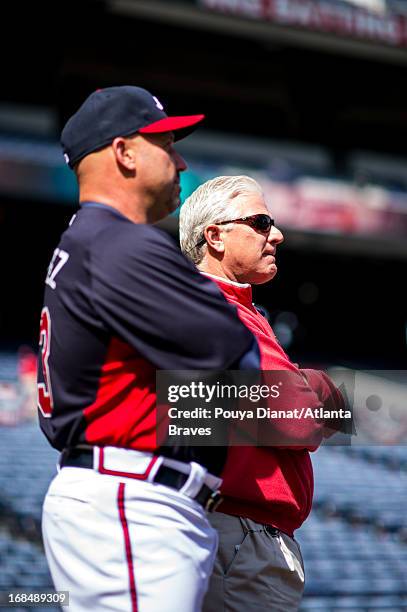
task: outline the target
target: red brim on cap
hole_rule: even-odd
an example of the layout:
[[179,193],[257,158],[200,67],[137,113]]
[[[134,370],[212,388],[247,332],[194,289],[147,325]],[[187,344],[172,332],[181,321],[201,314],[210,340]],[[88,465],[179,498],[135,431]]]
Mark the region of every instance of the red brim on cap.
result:
[[160,133],[172,131],[180,130],[191,127],[202,121],[206,116],[202,114],[197,115],[184,116],[172,117],[167,117],[151,124],[138,130],[139,133]]

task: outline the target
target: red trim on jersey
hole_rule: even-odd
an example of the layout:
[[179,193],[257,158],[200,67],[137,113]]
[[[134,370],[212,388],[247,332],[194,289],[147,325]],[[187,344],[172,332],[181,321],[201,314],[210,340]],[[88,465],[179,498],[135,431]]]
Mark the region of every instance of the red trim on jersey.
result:
[[114,470],[106,469],[104,466],[104,449],[100,447],[99,452],[99,458],[98,471],[103,474],[125,477],[140,480],[146,480],[154,465],[158,458],[158,456],[152,458],[144,473],[139,474],[132,472],[123,472]]
[[133,561],[130,537],[128,525],[125,513],[124,497],[125,491],[125,484],[120,482],[118,492],[118,498],[117,498],[119,514],[124,536],[127,566],[129,575],[129,584],[132,606],[132,612],[138,612],[137,595],[136,590]]
[[112,338],[106,354],[104,363],[99,374],[98,390],[94,402],[85,408],[84,415],[87,423],[85,431],[85,439],[88,444],[99,446],[114,446],[146,451],[155,451],[157,447],[156,424],[156,369],[152,364],[142,357],[128,344],[117,338]]

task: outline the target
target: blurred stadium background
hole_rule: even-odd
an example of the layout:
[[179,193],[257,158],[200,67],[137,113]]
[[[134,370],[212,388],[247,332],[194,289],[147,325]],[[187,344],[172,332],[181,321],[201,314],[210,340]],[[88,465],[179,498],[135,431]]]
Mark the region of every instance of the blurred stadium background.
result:
[[[2,64],[0,103],[0,243],[2,294],[0,308],[0,589],[45,587],[51,584],[42,549],[40,530],[41,504],[58,456],[38,431],[35,413],[35,353],[44,277],[53,248],[76,208],[76,185],[59,149],[58,136],[63,123],[89,93],[99,87],[127,83],[145,86],[175,113],[206,112],[206,125],[179,146],[190,165],[182,179],[183,199],[205,179],[221,174],[249,173],[263,185],[275,217],[286,238],[278,256],[279,276],[271,285],[255,289],[255,300],[266,308],[276,332],[292,358],[303,364],[389,371],[404,369],[407,352],[406,262],[407,254],[407,0],[73,0],[2,7],[4,37],[0,41]],[[302,545],[306,567],[306,589],[302,610],[327,612],[333,610],[407,610],[407,449],[403,436],[392,435],[397,445],[342,446],[321,448],[313,457],[316,487],[313,512],[297,536]],[[176,237],[177,215],[162,224]]]

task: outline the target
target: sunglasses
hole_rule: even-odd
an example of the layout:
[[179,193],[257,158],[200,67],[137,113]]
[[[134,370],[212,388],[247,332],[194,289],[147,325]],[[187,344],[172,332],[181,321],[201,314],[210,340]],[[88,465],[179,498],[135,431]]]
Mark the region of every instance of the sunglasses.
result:
[[[216,225],[224,225],[230,223],[242,223],[248,225],[257,231],[263,232],[265,233],[270,231],[271,227],[275,225],[274,219],[266,214],[256,214],[248,216],[231,220],[224,221],[213,223]],[[204,237],[190,249],[186,252],[190,252],[194,248],[202,246],[206,241]]]
[[269,232],[272,226],[274,226],[274,219],[266,214],[255,214],[249,216],[216,223],[216,225],[222,225],[230,223],[243,223],[248,225],[258,231],[263,232]]

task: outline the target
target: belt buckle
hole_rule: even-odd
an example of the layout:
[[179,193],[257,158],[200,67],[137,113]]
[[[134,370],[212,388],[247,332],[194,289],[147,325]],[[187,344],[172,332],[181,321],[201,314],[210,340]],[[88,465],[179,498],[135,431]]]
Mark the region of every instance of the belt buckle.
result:
[[217,490],[212,492],[212,493],[206,502],[204,508],[207,512],[214,512],[219,505],[223,500],[223,498],[220,492],[220,490]]

